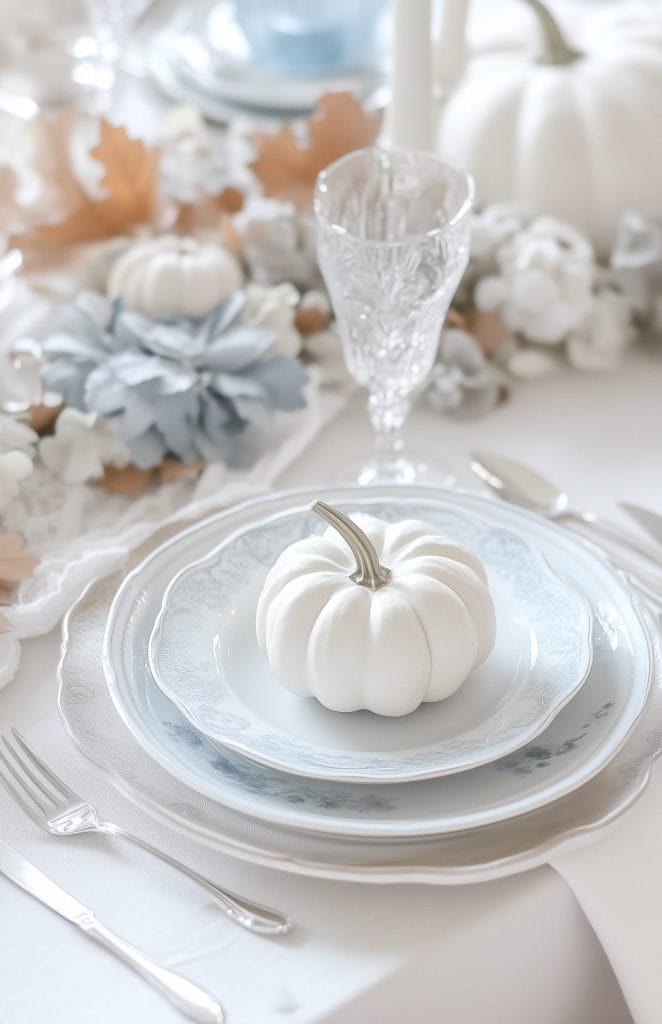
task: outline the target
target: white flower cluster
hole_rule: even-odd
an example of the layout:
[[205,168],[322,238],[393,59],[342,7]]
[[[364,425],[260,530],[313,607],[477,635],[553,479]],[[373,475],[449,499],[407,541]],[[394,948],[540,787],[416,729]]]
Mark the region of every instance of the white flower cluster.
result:
[[0,414],[0,512],[9,505],[18,492],[21,481],[32,473],[35,448],[39,437],[29,426],[9,414]]
[[[129,450],[120,435],[116,420],[69,407],[62,410],[57,417],[52,433],[41,438],[23,419],[30,406],[41,399],[39,339],[44,322],[51,323],[54,314],[53,305],[42,302],[25,284],[12,281],[0,291],[0,326],[4,335],[0,345],[0,511],[7,507],[19,493],[21,481],[32,473],[35,460],[60,479],[73,486],[101,479],[107,466],[123,468],[132,460]],[[298,329],[295,320],[299,304],[329,313],[326,295],[311,290],[302,296],[292,284],[286,283],[270,286],[250,282],[245,289],[245,302],[240,319],[242,323],[270,330],[275,337],[268,354],[313,360],[318,368],[320,383],[332,387],[345,379],[339,340],[331,325],[304,337]],[[13,368],[16,352],[30,356],[30,362],[19,371]],[[106,300],[97,295],[102,317],[106,311]]]
[[290,203],[262,196],[250,196],[243,209],[234,217],[234,228],[240,241],[242,254],[250,273],[251,280],[262,285],[274,285],[287,280],[303,291],[321,286],[321,279],[316,256],[315,225],[311,215],[298,210]]
[[467,274],[473,293],[473,303],[481,312],[498,312],[512,336],[509,346],[503,350],[503,358],[509,370],[517,376],[537,376],[555,367],[562,352],[574,367],[583,370],[602,370],[614,368],[633,339],[634,310],[631,300],[618,287],[615,276],[599,266],[590,243],[570,225],[550,217],[539,217],[527,223],[512,207],[493,206],[474,216],[472,232],[472,263]]
[[228,186],[248,192],[252,187],[252,176],[248,166],[251,155],[250,141],[241,133],[230,128],[224,131],[210,128],[196,107],[182,105],[169,108],[164,117],[161,136],[161,158],[159,167],[163,192],[166,196],[184,203],[193,203],[205,196],[215,196]]

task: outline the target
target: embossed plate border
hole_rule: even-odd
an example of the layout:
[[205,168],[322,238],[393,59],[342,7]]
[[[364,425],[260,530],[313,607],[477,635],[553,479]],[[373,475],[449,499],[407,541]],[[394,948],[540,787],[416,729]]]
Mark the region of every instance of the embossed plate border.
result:
[[[109,697],[96,653],[88,650],[81,635],[95,627],[99,636],[113,594],[123,573],[91,585],[64,622],[62,658],[58,670],[58,704],[65,727],[82,754],[102,768],[114,786],[144,812],[186,835],[240,859],[297,874],[343,880],[389,884],[400,883],[459,884],[488,880],[527,870],[548,861],[551,855],[585,845],[618,819],[646,789],[654,763],[662,748],[662,677],[659,644],[660,615],[654,620],[647,612],[643,615],[654,638],[655,680],[644,712],[622,750],[597,776],[568,796],[505,823],[416,843],[350,842],[317,836],[298,835],[295,842],[289,831],[262,825],[207,799],[171,777],[142,750],[117,715]],[[174,528],[162,531],[136,553],[135,562],[174,532]]]

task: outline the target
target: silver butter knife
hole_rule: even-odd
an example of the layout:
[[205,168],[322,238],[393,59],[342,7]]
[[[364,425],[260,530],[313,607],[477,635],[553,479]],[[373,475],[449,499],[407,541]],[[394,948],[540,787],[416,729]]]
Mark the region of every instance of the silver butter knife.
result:
[[620,502],[620,507],[625,511],[649,533],[658,543],[662,544],[662,515],[653,511],[633,503],[625,502]]
[[223,1012],[219,1003],[205,991],[182,977],[157,965],[138,949],[115,934],[97,920],[93,912],[50,879],[0,838],[0,872],[20,887],[54,911],[77,926],[86,934],[113,952],[168,997],[182,1013],[201,1024],[223,1024]]

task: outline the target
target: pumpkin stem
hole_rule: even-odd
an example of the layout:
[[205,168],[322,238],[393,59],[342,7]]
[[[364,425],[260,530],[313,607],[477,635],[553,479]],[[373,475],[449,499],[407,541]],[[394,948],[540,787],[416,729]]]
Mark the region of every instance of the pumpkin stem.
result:
[[319,515],[335,528],[349,546],[356,559],[357,568],[350,578],[358,584],[376,590],[388,583],[391,576],[391,571],[380,564],[376,549],[364,532],[347,516],[339,510],[322,501],[317,501],[311,506],[311,510]]
[[542,33],[544,48],[538,62],[553,65],[564,65],[572,62],[583,56],[581,52],[571,47],[565,39],[556,20],[544,3],[539,0],[523,0],[536,16]]

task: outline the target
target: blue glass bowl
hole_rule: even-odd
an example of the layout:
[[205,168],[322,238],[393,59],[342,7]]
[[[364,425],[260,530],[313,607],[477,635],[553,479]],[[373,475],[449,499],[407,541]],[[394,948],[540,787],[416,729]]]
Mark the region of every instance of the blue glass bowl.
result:
[[272,69],[296,75],[346,71],[370,64],[374,60],[377,31],[386,6],[385,0],[235,0],[237,20],[249,43],[256,58]]

